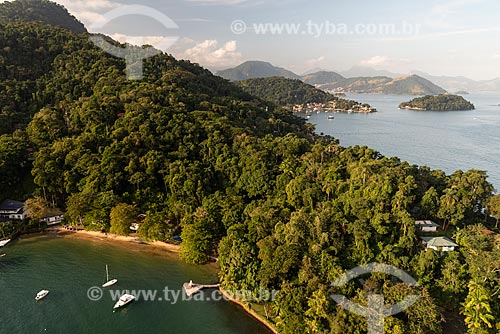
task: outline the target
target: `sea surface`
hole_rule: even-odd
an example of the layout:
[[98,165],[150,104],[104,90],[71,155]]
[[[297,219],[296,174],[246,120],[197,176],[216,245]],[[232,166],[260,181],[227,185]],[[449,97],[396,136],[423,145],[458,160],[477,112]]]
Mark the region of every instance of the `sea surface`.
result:
[[[113,312],[114,303],[107,290],[102,299],[95,302],[88,299],[87,292],[90,287],[101,285],[106,279],[105,264],[109,265],[110,275],[120,281],[111,289],[152,289],[162,292],[166,287],[179,290],[183,283],[191,279],[198,283],[215,283],[217,279],[214,268],[203,266],[191,266],[179,261],[175,256],[156,255],[149,252],[151,247],[136,245],[117,245],[98,241],[51,237],[37,237],[13,242],[1,250],[8,255],[0,259],[0,334],[19,334],[52,333],[68,334],[93,333],[100,334],[177,333],[251,334],[270,333],[267,329],[236,305],[226,301],[182,301],[173,305],[169,302],[161,301],[152,302],[135,301],[121,311]],[[38,303],[34,301],[35,294],[42,289],[50,290],[49,295]]]
[[339,140],[343,146],[366,145],[380,152],[386,156],[395,156],[412,164],[424,165],[450,173],[459,170],[480,169],[488,172],[490,182],[500,191],[500,93],[467,94],[463,97],[475,104],[476,110],[445,112],[399,110],[398,105],[402,102],[412,100],[412,96],[349,94],[347,98],[372,105],[379,111],[371,114],[353,114],[336,113],[333,120],[328,120],[325,113],[311,115],[309,122],[316,125],[316,132],[331,135]]

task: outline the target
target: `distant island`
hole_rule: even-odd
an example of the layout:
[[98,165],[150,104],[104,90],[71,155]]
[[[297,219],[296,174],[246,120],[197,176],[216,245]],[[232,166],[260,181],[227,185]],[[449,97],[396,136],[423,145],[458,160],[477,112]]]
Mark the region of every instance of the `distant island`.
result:
[[474,110],[475,106],[461,96],[456,95],[444,94],[433,96],[429,95],[422,97],[416,98],[408,102],[404,102],[399,105],[400,109],[414,110],[429,111],[453,111],[470,110]]
[[299,80],[280,77],[271,77],[269,78],[263,78],[249,79],[236,82],[244,91],[263,100],[296,112],[320,112],[324,111],[329,112],[356,112],[367,113],[377,111],[369,105],[360,103],[352,100],[345,99],[316,88]]

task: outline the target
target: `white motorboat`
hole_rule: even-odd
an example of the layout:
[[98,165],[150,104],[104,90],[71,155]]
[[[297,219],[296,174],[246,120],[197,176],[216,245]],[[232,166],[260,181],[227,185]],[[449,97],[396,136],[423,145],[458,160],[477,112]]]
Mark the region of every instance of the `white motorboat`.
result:
[[3,247],[4,246],[11,241],[11,239],[8,239],[0,241],[0,247]]
[[101,286],[104,288],[109,287],[117,283],[119,281],[116,279],[109,280],[109,276],[108,267],[106,264],[106,283],[105,283]]
[[35,298],[35,301],[38,301],[44,298],[48,295],[49,291],[47,290],[42,290],[39,292],[38,293]]
[[135,296],[129,294],[125,294],[120,297],[120,298],[116,303],[113,308],[113,309],[117,309],[122,307],[126,305],[135,300]]

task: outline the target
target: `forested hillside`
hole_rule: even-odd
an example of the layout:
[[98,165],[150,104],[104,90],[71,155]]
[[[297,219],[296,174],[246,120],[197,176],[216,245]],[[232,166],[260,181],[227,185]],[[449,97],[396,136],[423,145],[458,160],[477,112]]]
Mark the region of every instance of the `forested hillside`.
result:
[[[38,23],[4,23],[0,30],[0,85],[1,89],[0,190],[2,197],[30,197],[39,205],[64,208],[66,222],[92,230],[128,233],[127,219],[114,219],[118,216],[145,212],[146,218],[138,232],[143,239],[166,241],[179,232],[182,236],[181,257],[189,263],[202,264],[214,256],[219,258],[222,288],[251,290],[274,289],[279,291],[275,302],[254,304],[281,333],[367,333],[366,319],[343,310],[329,296],[333,293],[341,293],[365,305],[370,292],[384,293],[387,303],[393,303],[414,292],[421,296],[417,303],[402,314],[386,318],[386,333],[442,334],[443,314],[463,314],[470,333],[498,333],[500,313],[500,276],[500,242],[498,237],[484,234],[486,217],[482,212],[493,191],[484,172],[474,170],[450,175],[385,157],[366,147],[343,148],[333,138],[314,136],[312,127],[280,108],[267,108],[266,104],[229,82],[196,65],[162,54],[145,61],[144,81],[126,81],[124,61],[110,56],[94,46],[85,35]],[[420,286],[411,288],[384,275],[367,276],[364,281],[353,281],[341,289],[332,289],[331,282],[347,270],[370,262],[383,262],[405,270],[418,280]],[[443,253],[422,248],[414,222],[416,218],[436,220],[459,245],[457,252]],[[35,189],[21,187],[31,171]]]
[[0,4],[0,24],[11,22],[24,22],[28,21],[37,22],[41,22],[52,25],[61,27],[69,30],[75,33],[86,33],[87,31],[84,25],[73,16],[62,6],[47,0],[17,0],[15,1],[7,1]]
[[312,103],[325,103],[337,99],[335,96],[324,91],[318,89],[297,79],[288,79],[281,77],[273,77],[269,78],[265,78],[249,79],[237,82],[237,85],[250,94],[260,97],[264,100],[272,102],[276,105],[281,106]]

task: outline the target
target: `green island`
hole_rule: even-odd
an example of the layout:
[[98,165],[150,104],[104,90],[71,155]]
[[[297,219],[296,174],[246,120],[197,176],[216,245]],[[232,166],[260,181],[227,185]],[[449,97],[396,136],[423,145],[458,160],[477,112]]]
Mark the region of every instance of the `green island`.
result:
[[329,111],[342,112],[357,112],[368,113],[377,111],[369,105],[346,99],[318,89],[311,85],[297,79],[290,79],[282,77],[270,77],[268,78],[259,78],[243,80],[235,83],[239,86],[246,92],[263,100],[272,103],[276,106],[284,107],[295,112]]
[[416,98],[408,102],[404,102],[399,105],[400,109],[414,110],[427,111],[453,111],[470,110],[474,110],[475,106],[461,96],[456,95],[444,94],[439,95],[429,95],[421,97]]
[[[272,106],[200,66],[163,53],[144,61],[144,80],[126,81],[124,61],[106,54],[91,42],[87,33],[76,33],[64,26],[48,24],[44,22],[0,22],[0,197],[21,200],[30,216],[23,220],[8,218],[0,222],[2,239],[46,228],[49,213],[60,209],[68,226],[129,236],[132,224],[137,224],[137,235],[144,241],[175,242],[180,234],[180,258],[191,264],[204,264],[218,257],[220,284],[224,290],[277,290],[275,301],[241,301],[280,333],[367,333],[367,319],[343,309],[329,296],[337,293],[365,306],[371,293],[380,293],[391,306],[411,293],[420,296],[416,303],[396,316],[385,318],[386,333],[447,334],[455,333],[494,334],[500,330],[500,238],[497,234],[500,202],[482,170],[457,171],[451,174],[387,157],[368,147],[341,147],[335,138],[316,135],[312,126],[285,109]],[[336,288],[331,283],[351,268],[374,262],[388,264],[405,271],[417,280],[418,286],[409,286],[385,274],[373,274]],[[21,0],[8,5],[22,11],[37,0]],[[447,95],[423,99],[429,101],[458,101]],[[43,0],[44,11],[61,6]],[[438,222],[441,230],[431,223],[418,224],[420,220]],[[0,4],[0,14],[5,10],[5,4]]]

